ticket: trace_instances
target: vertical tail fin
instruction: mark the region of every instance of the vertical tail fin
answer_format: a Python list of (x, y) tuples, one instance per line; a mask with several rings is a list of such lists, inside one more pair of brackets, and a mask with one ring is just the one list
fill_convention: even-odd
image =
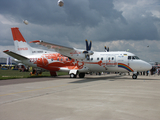
[(22, 55), (31, 55), (32, 53), (32, 49), (26, 42), (24, 38), (19, 30), (19, 28), (15, 27), (16, 28), (11, 28), (12, 33), (15, 47), (16, 52)]

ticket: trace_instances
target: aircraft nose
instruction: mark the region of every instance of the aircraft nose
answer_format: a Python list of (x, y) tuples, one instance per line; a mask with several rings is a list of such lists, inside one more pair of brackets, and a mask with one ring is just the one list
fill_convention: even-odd
[(141, 60), (139, 62), (138, 60), (135, 66), (137, 66), (137, 69), (139, 65), (139, 69), (137, 70), (142, 71), (146, 71), (151, 70), (152, 67), (151, 64), (148, 63), (148, 62)]
[(146, 71), (149, 70), (151, 70), (152, 66), (152, 65), (146, 62), (145, 63), (145, 67)]

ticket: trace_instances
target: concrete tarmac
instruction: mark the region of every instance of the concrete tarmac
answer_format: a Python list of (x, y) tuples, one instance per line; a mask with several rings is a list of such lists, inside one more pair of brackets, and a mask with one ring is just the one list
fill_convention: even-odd
[(60, 76), (57, 78), (53, 78), (49, 77), (45, 78), (22, 79), (2, 80), (0, 82), (0, 120), (160, 120), (160, 76), (138, 76), (138, 79), (132, 79), (131, 76), (121, 76), (112, 74), (110, 75), (93, 76), (87, 75), (84, 79), (76, 78), (72, 79), (67, 76)]

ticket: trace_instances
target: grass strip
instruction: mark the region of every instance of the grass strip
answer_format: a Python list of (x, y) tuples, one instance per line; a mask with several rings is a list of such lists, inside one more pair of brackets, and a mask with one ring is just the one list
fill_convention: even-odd
[[(1, 70), (0, 68), (0, 80), (14, 79), (23, 78), (32, 78), (43, 77), (47, 77), (51, 76), (49, 71), (41, 72), (43, 73), (39, 76), (35, 76), (37, 75), (33, 76), (30, 76), (30, 72), (21, 72), (18, 70), (9, 70), (11, 69), (7, 70)], [(68, 75), (68, 72), (57, 72), (58, 76), (63, 75)]]

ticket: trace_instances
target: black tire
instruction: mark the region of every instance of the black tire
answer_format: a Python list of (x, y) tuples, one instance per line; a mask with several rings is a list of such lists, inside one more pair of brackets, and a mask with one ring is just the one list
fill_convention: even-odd
[(137, 79), (137, 75), (135, 74), (133, 74), (132, 77), (132, 79)]
[(85, 73), (79, 73), (79, 78), (84, 78), (85, 77)]
[(70, 74), (70, 78), (76, 78), (78, 76), (72, 73)]

